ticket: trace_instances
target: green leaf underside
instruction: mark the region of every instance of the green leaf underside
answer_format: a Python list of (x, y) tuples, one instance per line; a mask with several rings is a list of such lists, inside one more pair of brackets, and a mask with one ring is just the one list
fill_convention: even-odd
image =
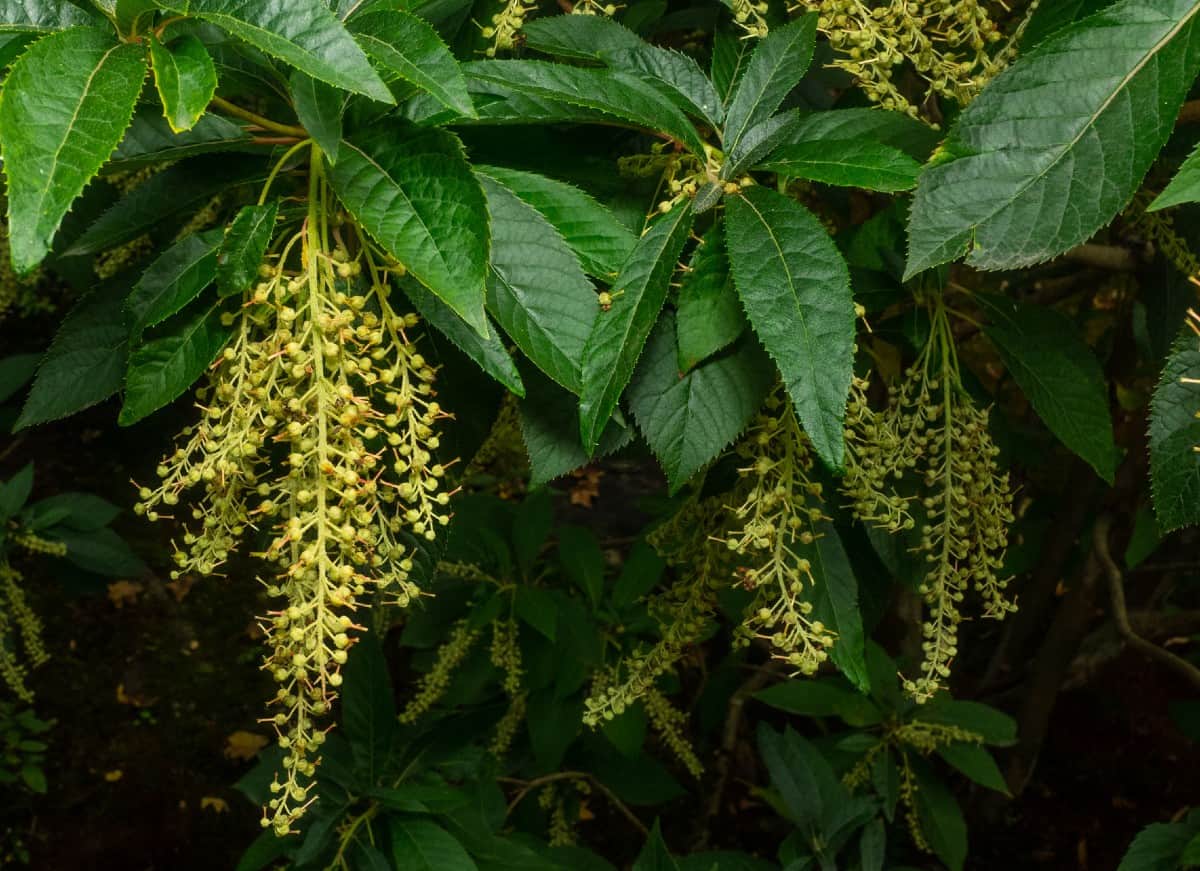
[(62, 0), (0, 0), (0, 33), (13, 32), (26, 32), (43, 33), (96, 22), (85, 11)]
[(493, 166), (476, 166), (475, 170), (498, 181), (539, 212), (556, 229), (576, 255), (587, 273), (610, 282), (635, 246), (637, 237), (614, 216), (612, 212), (588, 194), (572, 185), (534, 173)]
[(1200, 67), (1200, 44), (1194, 23), (1200, 6), (1189, 0), (1123, 0), (1049, 37), (994, 80), (959, 117), (946, 143), (944, 157), (928, 166), (920, 179), (909, 223), (909, 255), (905, 278), (968, 252), (967, 263), (981, 269), (1017, 268), (1042, 262), (1088, 239), (1129, 201), (1172, 129), (1178, 110)]
[(149, 39), (151, 61), (157, 91), (163, 105), (164, 115), (174, 133), (190, 130), (204, 113), (215, 92), (217, 81), (216, 69), (203, 43), (194, 36), (184, 35), (165, 46), (152, 36)]
[(173, 322), (169, 333), (139, 346), (130, 356), (125, 384), (125, 400), (119, 416), (120, 425), (127, 426), (138, 422), (182, 395), (199, 379), (216, 358), (231, 336), (231, 328), (221, 326), (219, 312), (216, 307), (199, 307), (189, 316), (186, 312)]
[(1184, 383), (1183, 379), (1200, 379), (1200, 340), (1188, 329), (1176, 343), (1168, 359), (1151, 403), (1149, 432), (1151, 482), (1154, 506), (1160, 529), (1163, 533), (1200, 522), (1200, 451), (1195, 450), (1200, 440), (1200, 384)]
[(499, 182), (480, 175), (490, 211), (493, 240), (491, 271), (488, 283), (488, 307), (491, 314), (528, 358), (559, 384), (577, 394), (580, 389), (580, 361), (599, 309), (596, 294), (571, 249), (548, 221)]
[(773, 115), (807, 70), (815, 47), (816, 13), (811, 13), (782, 27), (774, 29), (758, 43), (744, 73), (730, 97), (725, 115), (723, 143), (727, 152), (735, 152), (741, 139), (750, 129)]
[(916, 185), (921, 164), (900, 150), (884, 144), (867, 141), (846, 141), (832, 145), (826, 142), (814, 142), (793, 144), (777, 149), (757, 168), (782, 175), (833, 185), (855, 187), (876, 191), (891, 192), (908, 190)]
[(316, 78), (351, 92), (359, 93), (385, 103), (395, 103), (391, 93), (376, 73), (360, 47), (323, 0), (175, 0), (161, 3), (165, 7), (215, 24), (234, 36)]
[(982, 305), (990, 320), (983, 331), (997, 348), (1004, 364), (1047, 427), (1070, 449), (1090, 464), (1105, 481), (1112, 483), (1119, 458), (1114, 440), (1105, 376), (1099, 363), (1074, 324), (1068, 317), (1051, 309), (1021, 304), (998, 295), (978, 294), (973, 297)]
[(458, 139), (444, 130), (422, 130), (400, 122), (377, 123), (369, 133), (343, 143), (340, 159), (329, 175), (338, 198), (377, 242), (482, 335), (487, 335), (484, 301), (490, 249), (487, 203), (479, 182), (471, 172)]
[(1148, 210), (1153, 211), (1186, 203), (1200, 202), (1200, 145), (1198, 145), (1185, 160), (1169, 183), (1151, 204)]
[(457, 61), (436, 31), (419, 17), (396, 10), (357, 14), (351, 21), (351, 28), (360, 44), (375, 61), (397, 76), (427, 92), (442, 104), (460, 115), (474, 118), (475, 112), (463, 73)]
[(474, 61), (463, 65), (469, 79), (499, 87), (502, 92), (509, 91), (556, 103), (563, 103), (599, 113), (613, 120), (669, 135), (697, 155), (704, 155), (704, 144), (689, 120), (674, 104), (636, 77), (612, 70), (575, 67), (540, 61), (514, 60)]
[(180, 311), (216, 279), (219, 250), (224, 233), (218, 229), (188, 236), (162, 253), (144, 272), (126, 301), (125, 308), (131, 328), (131, 334), (136, 340), (145, 329), (154, 326)]
[(289, 80), (289, 88), (298, 120), (321, 149), (326, 159), (331, 165), (336, 164), (343, 133), (342, 118), (345, 105), (345, 95), (342, 91), (299, 70), (293, 70)]
[(245, 293), (258, 280), (258, 271), (274, 234), (279, 202), (274, 201), (263, 205), (247, 206), (241, 209), (225, 233), (218, 258), (217, 279), (218, 291), (222, 298)]
[(733, 283), (725, 247), (724, 226), (722, 222), (714, 222), (692, 254), (688, 270), (682, 278), (677, 299), (676, 333), (678, 344), (678, 366), (684, 372), (735, 341), (745, 329), (746, 323)]
[(127, 284), (114, 280), (101, 287), (80, 302), (64, 320), (39, 367), (30, 392), (14, 430), (63, 418), (105, 400), (119, 390), (125, 370), (128, 353), (128, 334), (123, 307), (129, 289)]
[(402, 286), (406, 295), (422, 318), (440, 332), (490, 376), (516, 395), (523, 397), (526, 392), (519, 373), (498, 334), (489, 332), (488, 338), (484, 338), (435, 295), (416, 281), (404, 281)]
[(133, 113), (146, 71), (142, 49), (137, 45), (115, 43), (112, 33), (80, 26), (40, 39), (14, 64), (4, 84), (0, 110), (0, 140), (8, 189), (12, 258), (16, 270), (23, 274), (36, 266), (49, 251), (58, 227), (72, 204), (119, 143)]
[(753, 328), (780, 370), (797, 415), (816, 452), (830, 469), (841, 469), (844, 459), (843, 422), (852, 372), (855, 325), (854, 307), (847, 266), (820, 222), (801, 205), (773, 191), (754, 186), (727, 201), (727, 246), (737, 291)]
[(772, 382), (771, 368), (755, 341), (748, 339), (730, 353), (706, 362), (681, 376), (677, 366), (676, 323), (673, 314), (664, 313), (657, 324), (629, 388), (629, 403), (638, 427), (662, 465), (672, 494), (722, 452), (744, 429), (761, 405)]
[(187, 133), (174, 134), (162, 113), (148, 107), (138, 110), (125, 136), (109, 161), (108, 168), (125, 170), (150, 163), (165, 162), (205, 153), (234, 150), (246, 147), (252, 139), (240, 125), (218, 115), (206, 113)]
[(691, 231), (693, 220), (690, 204), (684, 203), (657, 219), (642, 236), (612, 286), (613, 301), (610, 310), (598, 316), (583, 353), (580, 407), (581, 439), (589, 451), (597, 446), (600, 436), (633, 372), (639, 356), (665, 301), (678, 259)]

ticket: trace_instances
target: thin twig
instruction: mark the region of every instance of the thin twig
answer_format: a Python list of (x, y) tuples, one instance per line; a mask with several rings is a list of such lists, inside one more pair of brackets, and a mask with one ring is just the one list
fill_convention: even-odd
[(533, 789), (559, 781), (584, 779), (601, 792), (622, 815), (644, 836), (648, 836), (649, 830), (617, 796), (606, 786), (589, 773), (578, 771), (565, 771), (547, 775), (528, 781), (523, 781), (513, 778), (497, 778), (501, 783), (522, 784), (522, 787), (509, 804), (507, 813), (511, 814), (520, 803)]

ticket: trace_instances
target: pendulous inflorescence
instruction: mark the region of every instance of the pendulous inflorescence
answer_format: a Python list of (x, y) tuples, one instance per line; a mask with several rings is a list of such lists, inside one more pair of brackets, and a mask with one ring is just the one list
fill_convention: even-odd
[[(33, 695), (26, 682), (30, 671), (49, 659), (43, 640), (41, 620), (29, 604), (25, 593), (23, 574), (10, 563), (6, 552), (0, 548), (0, 678), (16, 696), (26, 703), (32, 702)], [(66, 554), (66, 544), (48, 541), (30, 533), (15, 531), (6, 537), (8, 543), (33, 553), (61, 556)]]
[[(1012, 514), (1012, 494), (1007, 473), (1001, 471), (996, 461), (999, 451), (989, 435), (987, 410), (977, 408), (963, 386), (946, 309), (939, 295), (931, 303), (932, 332), (929, 341), (900, 384), (890, 389), (887, 408), (877, 413), (868, 405), (863, 381), (855, 381), (847, 416), (847, 463), (842, 488), (858, 518), (894, 533), (915, 528), (919, 535), (917, 550), (925, 557), (926, 573), (919, 590), (927, 606), (920, 677), (904, 681), (905, 690), (918, 701), (926, 701), (943, 687), (958, 649), (958, 628), (967, 591), (974, 589), (983, 601), (983, 617), (1001, 619), (1016, 608), (1006, 595), (1007, 580), (1000, 577)], [(905, 483), (918, 492), (917, 496), (902, 495)]]

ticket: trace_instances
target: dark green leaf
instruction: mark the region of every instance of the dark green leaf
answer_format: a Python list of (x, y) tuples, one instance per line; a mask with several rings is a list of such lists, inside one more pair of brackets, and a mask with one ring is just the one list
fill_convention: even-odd
[(949, 867), (950, 871), (962, 871), (968, 851), (966, 826), (960, 806), (945, 784), (933, 774), (922, 760), (913, 760), (913, 767), (917, 777), (917, 786), (915, 800), (917, 815), (923, 835), (938, 858)]
[(205, 111), (215, 92), (217, 81), (216, 69), (203, 43), (193, 35), (185, 35), (164, 46), (153, 34), (149, 38), (151, 60), (157, 91), (164, 108), (164, 116), (175, 133), (191, 130)]
[(400, 122), (376, 123), (369, 132), (343, 143), (339, 161), (331, 171), (331, 180), (338, 197), (376, 241), (483, 336), (488, 335), (484, 310), (485, 282), (488, 270), (490, 239), (486, 199), (465, 158), (461, 144), (450, 132), (434, 129), (422, 130)]
[(47, 537), (65, 544), (67, 548), (67, 560), (85, 570), (110, 577), (137, 577), (147, 570), (146, 566), (117, 533), (107, 527), (84, 531), (60, 527), (47, 533)]
[(480, 175), (490, 215), (493, 242), (487, 300), (489, 311), (526, 356), (555, 381), (575, 393), (580, 391), (580, 361), (599, 310), (596, 293), (575, 256), (551, 224), (540, 213), (490, 176)]
[(678, 364), (681, 371), (686, 372), (699, 363), (734, 342), (745, 331), (746, 321), (732, 279), (727, 255), (723, 222), (714, 222), (694, 251), (680, 285), (677, 301), (676, 336), (678, 344)]
[(826, 521), (816, 527), (817, 539), (813, 545), (803, 548), (803, 555), (809, 559), (815, 584), (813, 595), (814, 617), (822, 621), (836, 633), (836, 640), (830, 657), (851, 682), (864, 692), (870, 690), (870, 679), (866, 662), (865, 639), (858, 599), (858, 585), (853, 569), (836, 530), (832, 524)]
[(714, 33), (712, 57), (710, 67), (710, 78), (719, 95), (726, 101), (743, 74), (753, 53), (756, 41), (745, 38), (745, 34), (730, 23), (718, 27)]
[(475, 871), (476, 865), (460, 842), (437, 824), (429, 820), (398, 817), (392, 816), (387, 824), (391, 842), (393, 867), (413, 871)]
[(4, 84), (0, 108), (0, 141), (8, 187), (10, 239), (14, 267), (22, 274), (34, 268), (49, 253), (56, 231), (73, 202), (119, 144), (131, 117), (147, 69), (140, 46), (116, 42), (113, 33), (91, 28), (74, 28), (41, 39), (13, 65)]
[(279, 202), (274, 201), (263, 205), (246, 206), (241, 209), (225, 233), (218, 256), (217, 273), (217, 284), (220, 297), (240, 296), (248, 291), (259, 277), (259, 269), (263, 262), (265, 254), (274, 234)]
[(322, 0), (163, 0), (164, 7), (216, 24), (234, 36), (318, 79), (348, 91), (362, 94), (385, 103), (394, 103), (391, 93), (375, 72), (367, 58), (337, 17)]
[(863, 828), (860, 838), (860, 859), (861, 871), (883, 871), (885, 859), (886, 841), (886, 828), (883, 819), (876, 818)]
[(811, 61), (814, 48), (817, 15), (810, 13), (797, 20), (773, 30), (758, 43), (744, 73), (730, 97), (725, 115), (723, 142), (726, 152), (732, 152), (750, 129), (773, 115), (806, 72)]
[(991, 753), (981, 745), (963, 742), (958, 742), (938, 749), (938, 755), (956, 769), (978, 784), (1006, 795), (1009, 794), (1008, 786)]
[[(120, 513), (119, 508), (101, 497), (86, 492), (62, 492), (40, 500), (29, 508), (25, 521), (31, 528), (42, 529), (51, 526), (61, 526), (83, 532), (93, 531), (109, 525)], [(51, 523), (45, 521), (51, 517), (57, 518)]]
[(23, 387), (29, 383), (33, 378), (41, 358), (40, 354), (20, 354), (0, 358), (0, 404), (7, 402)]
[(825, 773), (814, 770), (813, 763), (820, 756), (806, 746), (807, 742), (788, 728), (784, 734), (778, 733), (764, 723), (760, 723), (757, 734), (759, 751), (773, 787), (780, 793), (790, 818), (805, 834), (817, 831), (825, 811), (820, 782)]
[(852, 688), (830, 680), (789, 680), (755, 693), (755, 698), (771, 706), (790, 713), (807, 717), (838, 717), (853, 726), (871, 725), (880, 721), (881, 713), (871, 700)]
[(221, 229), (190, 235), (169, 248), (147, 267), (125, 302), (132, 337), (137, 341), (145, 329), (156, 325), (180, 311), (216, 279), (218, 254), (224, 234)]
[(569, 746), (574, 740), (582, 725), (583, 705), (581, 696), (571, 700), (560, 699), (550, 688), (529, 694), (526, 722), (534, 754), (539, 769), (546, 772), (558, 770)]
[(301, 124), (320, 148), (330, 165), (336, 164), (340, 148), (343, 129), (342, 118), (346, 100), (344, 92), (299, 70), (293, 70), (289, 80), (289, 87), (295, 111)]
[(1148, 211), (1154, 211), (1185, 203), (1200, 202), (1200, 146), (1197, 146), (1183, 163), (1170, 182), (1149, 206)]
[(579, 60), (599, 60), (604, 52), (627, 49), (636, 49), (647, 44), (634, 32), (620, 23), (601, 16), (550, 16), (529, 21), (522, 29), (529, 49), (547, 54)]
[(1148, 826), (1141, 830), (1122, 859), (1117, 871), (1175, 871), (1180, 865), (1182, 854), (1196, 833), (1196, 826), (1184, 823), (1157, 823)]
[(1071, 319), (1052, 309), (1023, 304), (999, 295), (979, 294), (976, 298), (989, 317), (984, 332), (995, 345), (1006, 367), (1048, 428), (1070, 449), (1088, 462), (1105, 481), (1112, 483), (1119, 457), (1114, 440), (1105, 375), (1098, 361)]
[(752, 187), (727, 202), (727, 245), (737, 290), (750, 321), (766, 349), (778, 365), (798, 417), (820, 458), (832, 469), (841, 469), (844, 459), (843, 418), (852, 374), (855, 316), (847, 266), (820, 222), (800, 204), (762, 187)]
[(111, 169), (129, 169), (152, 163), (173, 161), (199, 154), (238, 149), (246, 146), (251, 138), (241, 126), (221, 116), (209, 113), (203, 116), (187, 133), (175, 134), (162, 113), (150, 108), (144, 108), (137, 111), (130, 126), (108, 165)]
[(672, 494), (715, 458), (740, 434), (760, 407), (773, 382), (772, 366), (751, 336), (730, 352), (700, 365), (681, 375), (677, 365), (679, 354), (674, 316), (668, 313), (660, 318), (629, 388), (629, 404), (639, 428), (662, 465)]
[(516, 616), (543, 635), (553, 643), (557, 637), (557, 618), (556, 601), (552, 595), (544, 589), (522, 585), (517, 588), (514, 601), (514, 609)]
[(0, 481), (0, 520), (6, 521), (16, 515), (24, 507), (32, 492), (34, 480), (34, 467), (32, 463), (28, 463), (7, 481)]
[(83, 10), (63, 0), (0, 0), (0, 33), (9, 32), (24, 32), (43, 33), (91, 23), (96, 23)]
[(38, 766), (31, 764), (27, 764), (21, 767), (20, 772), (22, 779), (31, 791), (40, 794), (45, 794), (48, 787), (44, 771)]
[(589, 529), (573, 526), (564, 526), (559, 531), (558, 554), (564, 575), (586, 595), (593, 608), (597, 606), (602, 597), (604, 580), (604, 556), (599, 543), (595, 536)]
[(656, 819), (644, 845), (632, 867), (632, 871), (679, 871), (679, 865), (671, 854), (662, 836), (659, 821)]
[(941, 696), (918, 709), (918, 719), (929, 722), (957, 726), (981, 736), (985, 744), (1000, 746), (1010, 746), (1016, 742), (1017, 724), (1010, 716), (985, 704), (963, 700), (956, 700)]
[(610, 282), (636, 244), (636, 237), (609, 210), (583, 191), (567, 183), (529, 172), (491, 166), (477, 167), (476, 172), (489, 176), (502, 184), (535, 209), (561, 234), (589, 274)]
[(1200, 343), (1194, 333), (1186, 329), (1171, 352), (1152, 400), (1150, 418), (1150, 469), (1154, 505), (1160, 528), (1163, 533), (1200, 521), (1200, 451), (1195, 450), (1200, 441), (1200, 384)]
[(594, 449), (623, 392), (666, 298), (676, 264), (691, 231), (693, 216), (689, 204), (684, 203), (657, 219), (643, 235), (613, 284), (611, 309), (597, 318), (583, 353), (582, 386), (580, 401), (581, 435), (585, 448)]
[(367, 783), (375, 784), (384, 772), (392, 750), (397, 727), (396, 710), (389, 678), (387, 662), (378, 636), (372, 631), (359, 637), (346, 663), (341, 698), (343, 726), (358, 768), (362, 771)]
[(164, 326), (165, 333), (141, 345), (130, 356), (125, 385), (125, 400), (119, 416), (120, 426), (132, 425), (181, 396), (210, 366), (229, 339), (231, 329), (221, 325), (219, 309), (200, 306), (190, 313), (183, 312), (172, 322)]
[(943, 135), (928, 125), (903, 113), (873, 108), (849, 108), (799, 114), (792, 116), (779, 145), (824, 142), (832, 148), (832, 143), (862, 142), (866, 141), (880, 143), (900, 150), (919, 161), (927, 160)]
[(920, 164), (900, 150), (880, 143), (867, 141), (847, 141), (832, 147), (828, 142), (810, 142), (787, 145), (772, 152), (757, 168), (782, 175), (835, 185), (855, 187), (876, 191), (891, 192), (908, 190), (916, 185)]
[(1088, 239), (1128, 203), (1172, 129), (1178, 110), (1200, 67), (1200, 45), (1194, 25), (1200, 6), (1190, 0), (1123, 0), (1050, 36), (994, 80), (959, 116), (940, 155), (923, 172), (911, 213), (906, 278), (970, 251), (967, 262), (980, 269), (1016, 268), (1042, 262)]

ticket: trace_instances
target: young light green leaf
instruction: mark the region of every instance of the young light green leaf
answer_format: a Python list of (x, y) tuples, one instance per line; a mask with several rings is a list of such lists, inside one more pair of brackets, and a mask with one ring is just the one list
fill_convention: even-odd
[(491, 166), (476, 166), (475, 171), (495, 179), (539, 212), (560, 234), (577, 256), (586, 273), (606, 281), (612, 280), (636, 244), (637, 237), (605, 207), (588, 194), (572, 185), (531, 172)]
[(724, 223), (714, 222), (692, 254), (688, 269), (681, 281), (677, 301), (676, 335), (678, 344), (678, 364), (680, 371), (685, 372), (735, 341), (745, 329), (746, 321), (733, 283), (725, 247)]
[(760, 407), (772, 383), (773, 373), (758, 344), (751, 336), (728, 354), (708, 361), (682, 375), (677, 367), (678, 354), (675, 317), (665, 312), (656, 326), (629, 388), (629, 404), (638, 426), (665, 471), (672, 494), (721, 453), (740, 434)]
[(940, 155), (923, 172), (911, 212), (906, 278), (970, 251), (966, 262), (980, 269), (1018, 268), (1044, 261), (1088, 239), (1129, 201), (1172, 129), (1178, 110), (1200, 67), (1200, 41), (1195, 24), (1200, 5), (1190, 0), (1122, 0), (1046, 39), (997, 78), (959, 116)]
[(125, 322), (124, 303), (129, 290), (128, 281), (115, 279), (103, 285), (79, 303), (64, 320), (38, 369), (33, 385), (14, 430), (60, 419), (103, 401), (120, 389), (128, 355), (128, 329)]
[(726, 152), (733, 152), (747, 131), (773, 115), (807, 71), (815, 47), (816, 13), (810, 13), (799, 19), (774, 30), (759, 42), (729, 100), (725, 116), (723, 143)]
[(877, 142), (865, 141), (845, 141), (833, 147), (827, 142), (809, 142), (786, 145), (776, 149), (755, 168), (787, 176), (834, 185), (854, 187), (875, 191), (890, 192), (909, 190), (915, 186), (921, 168), (917, 161), (898, 149)]
[(169, 248), (147, 267), (125, 302), (131, 336), (137, 341), (145, 329), (156, 325), (180, 311), (217, 278), (218, 255), (224, 233), (218, 229), (188, 236)]
[(247, 146), (251, 140), (249, 134), (238, 124), (219, 115), (210, 113), (202, 116), (188, 132), (177, 134), (173, 131), (162, 113), (150, 107), (145, 107), (138, 110), (122, 141), (108, 163), (110, 169), (131, 169), (153, 163), (173, 162), (191, 156), (213, 152), (234, 150)]
[(398, 10), (380, 10), (356, 15), (349, 21), (349, 27), (359, 42), (373, 59), (387, 70), (430, 94), (442, 104), (460, 115), (472, 118), (476, 115), (461, 68), (437, 32), (427, 23), (414, 15)]
[(390, 104), (395, 102), (391, 92), (376, 73), (360, 47), (323, 0), (163, 0), (164, 7), (217, 25), (235, 37), (331, 85)]
[(13, 66), (4, 84), (0, 108), (0, 145), (8, 187), (10, 238), (13, 265), (20, 274), (32, 270), (49, 252), (56, 231), (73, 202), (117, 146), (131, 118), (146, 70), (142, 49), (136, 45), (116, 42), (113, 33), (82, 27), (62, 31), (39, 40)]
[(852, 373), (855, 326), (854, 304), (846, 264), (820, 222), (800, 204), (766, 188), (752, 187), (727, 202), (727, 246), (737, 291), (751, 323), (768, 352), (778, 365), (798, 417), (819, 457), (832, 469), (841, 469), (844, 459), (843, 420)]
[(299, 70), (293, 70), (289, 80), (289, 87), (295, 111), (301, 124), (321, 149), (327, 161), (332, 165), (336, 164), (343, 132), (342, 119), (346, 101), (344, 92)]
[(215, 306), (196, 306), (193, 311), (184, 313), (164, 327), (164, 333), (140, 346), (130, 356), (125, 384), (125, 399), (118, 421), (121, 426), (129, 426), (141, 420), (179, 397), (193, 385), (213, 362), (229, 339), (231, 329), (221, 325), (220, 313)]
[(170, 45), (163, 45), (153, 34), (149, 38), (151, 63), (157, 91), (163, 106), (164, 115), (174, 133), (179, 133), (192, 129), (205, 111), (215, 92), (217, 81), (216, 68), (203, 43), (194, 36), (187, 34), (172, 41)]
[(1148, 207), (1148, 211), (1155, 211), (1185, 203), (1200, 202), (1200, 146), (1197, 146), (1185, 160), (1169, 183)]
[(401, 285), (406, 295), (422, 318), (445, 336), (488, 374), (511, 392), (522, 398), (525, 394), (525, 388), (519, 373), (498, 334), (492, 333), (486, 338), (482, 337), (440, 299), (416, 281), (404, 280)]
[(224, 235), (218, 258), (217, 283), (220, 297), (240, 295), (249, 290), (258, 278), (259, 270), (274, 233), (278, 209), (278, 201), (273, 201), (267, 204), (242, 207)]
[(1164, 533), (1192, 524), (1200, 523), (1200, 451), (1195, 450), (1200, 441), (1200, 342), (1191, 330), (1185, 330), (1172, 349), (1151, 403), (1149, 436), (1150, 440), (1150, 466), (1153, 501), (1160, 529)]
[(22, 32), (43, 33), (65, 29), (70, 27), (97, 23), (85, 11), (63, 0), (0, 0), (0, 33), (11, 32)]
[(580, 406), (581, 435), (584, 446), (590, 451), (597, 446), (601, 435), (620, 398), (665, 301), (678, 259), (691, 231), (693, 220), (690, 204), (684, 203), (657, 219), (643, 235), (613, 284), (611, 309), (598, 316), (583, 352)]
[(464, 64), (469, 78), (513, 92), (553, 102), (577, 106), (600, 113), (611, 122), (620, 122), (669, 135), (695, 154), (704, 155), (704, 143), (687, 117), (669, 100), (634, 76), (613, 70), (576, 67), (540, 61), (520, 60), (489, 60)]
[(976, 298), (989, 317), (984, 332), (996, 347), (1006, 367), (1048, 428), (1070, 449), (1088, 462), (1105, 481), (1112, 483), (1119, 457), (1114, 438), (1104, 373), (1094, 354), (1070, 318), (1054, 310), (1020, 303), (1000, 295), (980, 294)]
[(391, 842), (393, 867), (402, 868), (406, 871), (475, 871), (476, 865), (460, 842), (436, 823), (426, 819), (396, 816), (392, 815), (388, 824), (388, 830)]
[(504, 186), (486, 175), (479, 175), (487, 198), (493, 237), (490, 274), (488, 282), (488, 306), (490, 313), (531, 361), (562, 386), (576, 393), (581, 389), (580, 362), (599, 309), (596, 293), (573, 253), (546, 218)]
[(480, 184), (467, 164), (461, 143), (449, 131), (417, 128), (402, 121), (376, 123), (369, 132), (343, 143), (340, 160), (329, 172), (334, 189), (343, 204), (386, 251), (407, 267), (410, 272), (483, 336), (488, 334), (483, 302), (491, 247), (487, 203)]

